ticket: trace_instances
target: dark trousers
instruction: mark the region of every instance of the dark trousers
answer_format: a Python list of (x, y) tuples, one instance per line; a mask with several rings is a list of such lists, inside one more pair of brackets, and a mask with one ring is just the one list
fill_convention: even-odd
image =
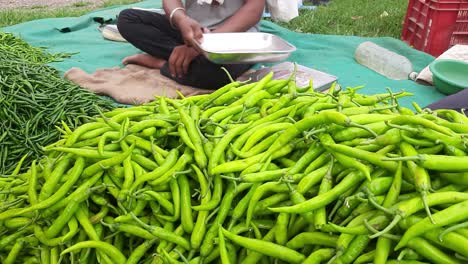
[[(117, 25), (120, 33), (126, 40), (137, 48), (155, 57), (168, 60), (172, 52), (175, 47), (184, 44), (180, 31), (173, 29), (170, 24), (166, 16), (154, 12), (134, 9), (122, 10), (118, 17)], [(169, 70), (167, 61), (161, 70), (161, 74), (172, 79), (181, 84), (206, 89), (217, 89), (230, 82), (228, 77), (221, 67), (226, 68), (234, 80), (250, 68), (252, 65), (240, 64), (222, 65), (213, 63), (206, 59), (203, 55), (199, 55), (191, 63), (187, 74), (181, 78), (171, 76)]]

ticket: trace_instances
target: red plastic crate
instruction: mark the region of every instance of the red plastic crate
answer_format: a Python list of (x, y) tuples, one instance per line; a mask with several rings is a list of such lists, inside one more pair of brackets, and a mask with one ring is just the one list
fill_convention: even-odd
[(428, 53), (437, 57), (455, 44), (468, 44), (468, 0), (410, 0), (409, 2), (402, 32), (402, 39), (410, 45), (417, 49)]

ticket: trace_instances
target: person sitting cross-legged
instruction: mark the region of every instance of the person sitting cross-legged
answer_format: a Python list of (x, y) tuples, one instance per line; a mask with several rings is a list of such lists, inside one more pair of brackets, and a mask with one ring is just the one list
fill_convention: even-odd
[(164, 15), (155, 12), (137, 9), (125, 9), (118, 16), (117, 26), (120, 33), (127, 41), (145, 53), (142, 53), (127, 57), (123, 60), (123, 64), (136, 64), (161, 70), (161, 74), (170, 78), (181, 84), (206, 89), (217, 89), (230, 82), (229, 78), (222, 67), (226, 68), (234, 80), (253, 65), (247, 64), (237, 64), (221, 65), (210, 62), (193, 47), (193, 41), (203, 42), (203, 34), (207, 33), (248, 32), (254, 32), (259, 31), (259, 23), (264, 10), (265, 0), (186, 0), (184, 5), (181, 0), (163, 0)]

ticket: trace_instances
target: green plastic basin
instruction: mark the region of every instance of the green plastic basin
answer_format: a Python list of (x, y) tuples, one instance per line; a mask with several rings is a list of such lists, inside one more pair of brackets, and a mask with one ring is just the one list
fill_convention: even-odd
[(449, 95), (454, 94), (468, 87), (468, 63), (463, 62), (455, 60), (444, 60), (440, 59), (442, 60), (437, 60), (430, 64), (430, 69), (433, 74), (433, 83), (436, 89), (442, 93)]

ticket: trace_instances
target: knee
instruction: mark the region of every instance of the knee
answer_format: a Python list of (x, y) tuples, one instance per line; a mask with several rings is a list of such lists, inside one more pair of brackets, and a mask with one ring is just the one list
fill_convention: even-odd
[(136, 10), (130, 9), (125, 9), (120, 12), (117, 18), (117, 27), (119, 31), (123, 36), (128, 30), (129, 25), (133, 23), (137, 20), (137, 17), (134, 12)]

